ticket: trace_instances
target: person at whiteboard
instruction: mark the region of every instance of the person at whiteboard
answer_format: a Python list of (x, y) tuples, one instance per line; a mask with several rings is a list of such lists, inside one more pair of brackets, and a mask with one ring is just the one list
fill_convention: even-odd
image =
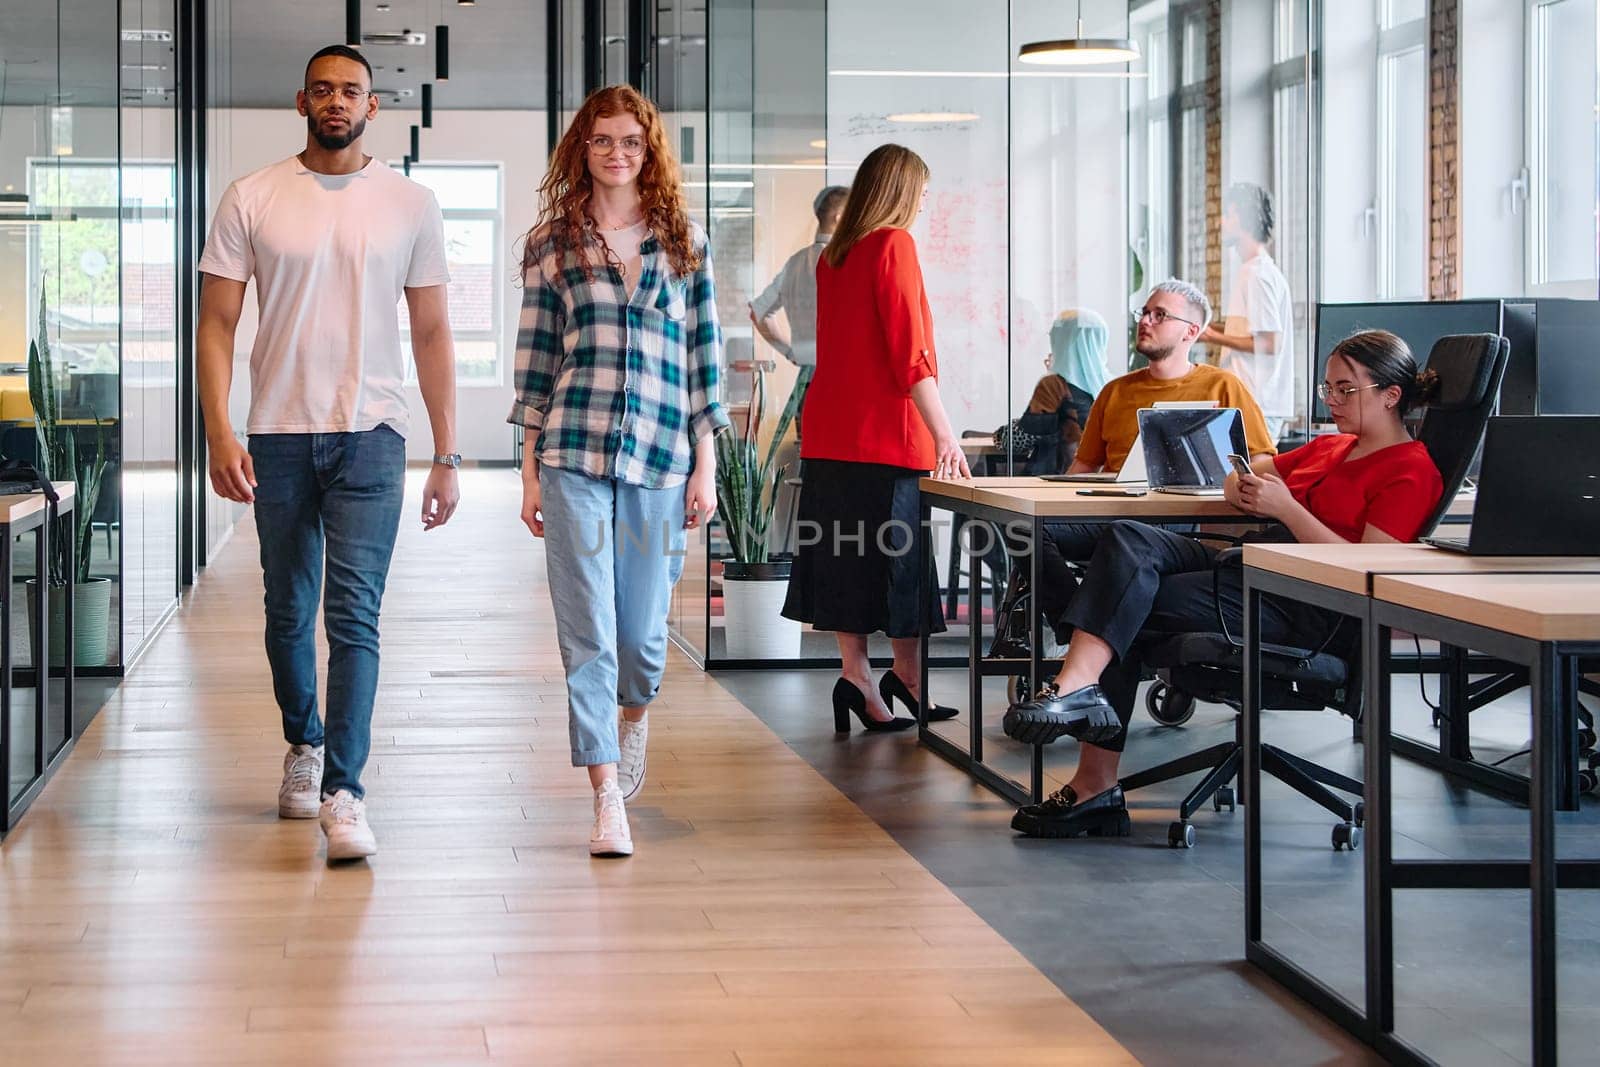
[(1294, 311), (1289, 283), (1266, 249), (1276, 225), (1271, 194), (1255, 184), (1240, 182), (1225, 193), (1221, 231), (1224, 244), (1234, 249), (1239, 259), (1222, 328), (1209, 327), (1199, 339), (1222, 350), (1218, 365), (1233, 372), (1248, 385), (1262, 408), (1273, 440), (1278, 440), (1294, 415)]
[[(843, 186), (827, 186), (816, 195), (812, 207), (818, 225), (813, 243), (790, 256), (775, 278), (750, 305), (751, 320), (758, 334), (802, 371), (802, 377), (808, 380), (816, 363), (817, 263), (838, 226), (849, 189)], [(786, 313), (787, 329), (773, 317), (781, 309)]]
[[(919, 636), (945, 630), (930, 559), (921, 552), (919, 480), (930, 472), (946, 480), (971, 476), (939, 395), (932, 320), (915, 243), (907, 230), (921, 211), (930, 174), (925, 162), (911, 150), (891, 143), (871, 151), (861, 163), (837, 228), (817, 267), (817, 368), (808, 397), (801, 453), (806, 471), (800, 493), (798, 546), (782, 615), (836, 634), (843, 671), (831, 694), (836, 732), (849, 732), (852, 713), (867, 731), (900, 731), (917, 725), (917, 718), (894, 717), (889, 705), (897, 698), (915, 715), (921, 707)], [(893, 668), (873, 686), (867, 635), (884, 631), (893, 646)], [(929, 707), (929, 719), (954, 717), (955, 709)]]

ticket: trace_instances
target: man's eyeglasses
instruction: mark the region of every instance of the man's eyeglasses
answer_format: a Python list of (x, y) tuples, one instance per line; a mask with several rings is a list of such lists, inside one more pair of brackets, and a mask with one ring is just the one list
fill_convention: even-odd
[(348, 87), (337, 88), (323, 84), (318, 84), (305, 89), (306, 96), (317, 104), (324, 104), (337, 94), (347, 103), (353, 105), (358, 105), (369, 95), (371, 91)]
[(1200, 325), (1195, 321), (1174, 315), (1159, 307), (1153, 308), (1146, 307), (1139, 312), (1139, 321), (1149, 318), (1158, 327), (1170, 320), (1195, 325)]
[(605, 135), (597, 135), (587, 140), (588, 146), (599, 155), (610, 155), (619, 148), (625, 157), (636, 158), (644, 152), (646, 145), (642, 137), (630, 136), (617, 140)]
[(1379, 384), (1371, 384), (1363, 386), (1334, 386), (1325, 382), (1318, 385), (1316, 392), (1318, 397), (1325, 403), (1343, 403), (1357, 392), (1368, 389), (1381, 388)]

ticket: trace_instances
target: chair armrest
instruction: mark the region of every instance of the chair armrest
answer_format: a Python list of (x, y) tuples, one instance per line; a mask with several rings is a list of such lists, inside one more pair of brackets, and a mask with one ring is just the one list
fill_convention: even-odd
[(1243, 546), (1226, 548), (1215, 557), (1214, 564), (1216, 568), (1229, 567), (1237, 567), (1242, 568), (1243, 552)]

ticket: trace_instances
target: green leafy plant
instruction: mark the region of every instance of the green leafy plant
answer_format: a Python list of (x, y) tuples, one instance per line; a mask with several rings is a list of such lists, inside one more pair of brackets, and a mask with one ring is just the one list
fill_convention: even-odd
[(57, 376), (47, 330), (47, 303), (44, 291), (40, 291), (38, 337), (30, 345), (28, 364), (29, 394), (34, 413), (39, 473), (52, 482), (74, 481), (76, 494), (70, 519), (58, 520), (51, 532), (50, 584), (59, 587), (65, 585), (68, 560), (64, 522), (73, 520), (76, 534), (75, 574), (79, 582), (87, 580), (91, 556), (90, 527), (103, 482), (107, 464), (103, 426), (98, 415), (94, 415), (96, 449), (94, 459), (80, 462), (74, 428), (61, 426)]
[(804, 390), (804, 381), (797, 382), (781, 415), (763, 458), (759, 456), (758, 449), (765, 398), (765, 373), (758, 362), (754, 371), (754, 388), (750, 412), (742, 436), (734, 427), (716, 438), (716, 475), (718, 507), (735, 562), (748, 564), (768, 562), (768, 537), (776, 504), (778, 489), (788, 468), (774, 466), (778, 450), (797, 413)]

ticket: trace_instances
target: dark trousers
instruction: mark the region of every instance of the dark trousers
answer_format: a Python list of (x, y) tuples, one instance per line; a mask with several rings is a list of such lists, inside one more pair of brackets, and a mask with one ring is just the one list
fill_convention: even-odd
[[(1215, 548), (1170, 530), (1132, 521), (1120, 521), (1104, 527), (1085, 574), (1063, 617), (1067, 626), (1101, 638), (1110, 646), (1115, 658), (1100, 680), (1123, 725), (1123, 734), (1099, 747), (1121, 752), (1143, 670), (1138, 654), (1140, 635), (1218, 632), (1219, 612), (1230, 634), (1243, 635), (1242, 571), (1232, 568), (1214, 571)], [(1262, 641), (1310, 648), (1324, 641), (1338, 623), (1339, 615), (1274, 597), (1264, 597), (1262, 615)]]
[[(405, 442), (393, 428), (382, 426), (365, 432), (251, 435), (248, 445), (257, 478), (255, 509), (265, 590), (266, 648), (287, 743), (326, 746), (322, 794), (344, 789), (359, 797), (364, 795), (360, 778), (370, 751), (370, 727), (379, 675), (379, 615), (404, 497)], [(329, 648), (326, 726), (318, 715), (315, 625), (320, 600)]]

